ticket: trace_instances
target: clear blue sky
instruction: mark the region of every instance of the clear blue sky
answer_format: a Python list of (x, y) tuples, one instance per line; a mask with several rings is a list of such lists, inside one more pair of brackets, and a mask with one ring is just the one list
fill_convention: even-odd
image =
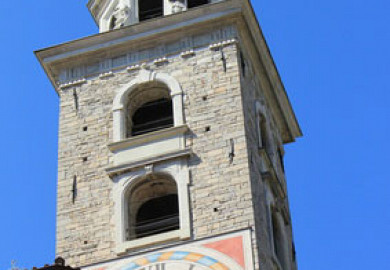
[[(390, 185), (389, 160), (390, 111), (389, 107), (390, 89), (388, 82), (390, 66), (390, 0), (338, 0), (318, 1), (256, 0), (254, 6), (305, 136), (296, 143), (287, 147), (286, 167), (298, 260), (300, 270), (359, 269), (388, 269), (390, 265)], [(1, 130), (0, 137), (2, 184), (0, 190), (0, 270), (8, 269), (13, 258), (19, 265), (28, 268), (52, 262), (54, 258), (55, 236), (55, 208), (57, 157), (58, 98), (33, 54), (34, 50), (97, 33), (97, 29), (85, 6), (87, 1), (39, 0), (1, 1), (1, 75), (0, 108)]]

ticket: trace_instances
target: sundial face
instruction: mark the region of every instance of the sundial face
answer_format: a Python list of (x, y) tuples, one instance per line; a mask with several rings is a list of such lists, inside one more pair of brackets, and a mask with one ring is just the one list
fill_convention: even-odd
[(160, 263), (148, 265), (141, 268), (138, 270), (208, 270), (211, 269), (204, 266), (183, 261), (179, 262), (171, 262), (167, 261), (167, 262)]
[(209, 256), (197, 253), (184, 251), (171, 251), (169, 252), (165, 252), (157, 253), (145, 256), (137, 259), (131, 262), (121, 266), (113, 268), (113, 270), (229, 270), (229, 267), (215, 259)]

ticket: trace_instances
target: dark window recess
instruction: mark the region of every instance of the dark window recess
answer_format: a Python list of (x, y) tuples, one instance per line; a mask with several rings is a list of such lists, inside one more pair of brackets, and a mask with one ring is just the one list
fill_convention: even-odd
[(173, 118), (172, 101), (168, 99), (162, 99), (151, 102), (149, 102), (141, 106), (134, 114), (132, 118), (133, 127), (132, 128), (131, 136), (139, 135), (155, 131), (166, 128), (172, 127), (174, 123)]
[(143, 21), (154, 18), (163, 16), (163, 0), (139, 0), (139, 21)]
[(281, 260), (282, 256), (282, 247), (280, 231), (279, 224), (275, 216), (274, 215), (272, 216), (273, 230), (274, 249), (276, 255), (280, 262), (281, 264), (282, 262)]
[(240, 56), (241, 68), (243, 75), (244, 78), (246, 75), (246, 65), (244, 56), (242, 52), (240, 52)]
[(261, 148), (267, 150), (267, 135), (266, 122), (263, 115), (260, 115), (259, 125), (260, 127), (260, 138)]
[(178, 196), (175, 194), (173, 194), (150, 200), (143, 204), (140, 208), (137, 214), (135, 228), (136, 238), (140, 238), (162, 233), (170, 231), (180, 229), (178, 201)]
[(281, 167), (283, 172), (285, 172), (284, 158), (282, 152), (280, 148), (278, 149), (278, 153), (280, 161)]
[(207, 4), (209, 3), (209, 0), (188, 0), (188, 8), (192, 8)]
[(117, 21), (116, 17), (113, 16), (111, 19), (110, 24), (110, 30), (113, 30), (116, 24), (116, 19)]

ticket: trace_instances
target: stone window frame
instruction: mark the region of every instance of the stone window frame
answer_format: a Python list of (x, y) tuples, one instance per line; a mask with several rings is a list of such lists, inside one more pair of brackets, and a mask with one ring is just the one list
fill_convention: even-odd
[[(273, 142), (269, 141), (271, 140), (270, 128), (270, 124), (268, 120), (267, 119), (267, 112), (265, 108), (265, 105), (260, 102), (261, 101), (256, 101), (255, 104), (255, 110), (256, 118), (255, 116), (256, 122), (256, 131), (258, 143), (258, 148), (267, 150), (268, 148), (267, 143), (269, 145)], [(265, 128), (262, 128), (261, 124), (259, 123), (263, 120), (265, 124)], [(263, 136), (265, 136), (266, 140), (265, 145), (263, 145)]]
[(160, 83), (167, 87), (172, 101), (174, 123), (174, 127), (176, 127), (184, 125), (183, 96), (183, 91), (178, 81), (170, 75), (163, 73), (159, 73), (143, 69), (139, 72), (138, 76), (129, 83), (120, 89), (114, 99), (113, 106), (113, 142), (119, 142), (127, 139), (127, 102), (127, 98), (142, 85), (155, 82)]
[[(116, 253), (119, 255), (134, 249), (160, 244), (165, 242), (190, 239), (191, 235), (190, 227), (189, 180), (188, 160), (184, 159), (178, 159), (153, 165), (146, 166), (124, 174), (119, 175), (113, 178), (114, 184), (113, 192), (114, 200), (114, 220), (116, 235)], [(180, 229), (150, 236), (131, 240), (127, 240), (126, 234), (128, 214), (127, 208), (128, 200), (127, 196), (128, 190), (151, 174), (163, 174), (167, 175), (176, 182), (177, 192), (179, 204), (179, 211)]]
[[(274, 193), (269, 183), (265, 181), (265, 189), (266, 211), (266, 215), (267, 225), (269, 237), (269, 243), (271, 250), (272, 259), (277, 268), (282, 270), (289, 267), (291, 263), (290, 257), (286, 258), (289, 254), (288, 247), (283, 253), (283, 258), (281, 258), (277, 255), (276, 250), (275, 242), (274, 227), (276, 226), (280, 233), (283, 241), (285, 245), (287, 245), (286, 232), (287, 227), (285, 225), (285, 219), (281, 213), (280, 204), (278, 206), (278, 197)], [(277, 224), (274, 224), (275, 220), (277, 221)]]

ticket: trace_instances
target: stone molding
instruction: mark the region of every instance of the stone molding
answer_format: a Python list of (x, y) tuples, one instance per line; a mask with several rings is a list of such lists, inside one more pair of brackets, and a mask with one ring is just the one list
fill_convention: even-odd
[(133, 137), (131, 137), (121, 141), (109, 144), (108, 146), (109, 150), (113, 152), (126, 148), (136, 146), (146, 143), (164, 139), (168, 137), (171, 137), (177, 135), (181, 135), (188, 131), (188, 126), (186, 125), (180, 125), (182, 126), (178, 126), (157, 131), (140, 135)]
[(87, 80), (83, 78), (84, 79), (81, 79), (73, 81), (67, 83), (61, 84), (59, 86), (60, 89), (64, 89), (72, 87), (79, 86), (85, 83), (87, 83)]
[(171, 152), (163, 153), (157, 156), (150, 158), (143, 159), (134, 161), (128, 163), (124, 163), (119, 165), (106, 168), (106, 171), (112, 179), (114, 177), (117, 175), (131, 171), (138, 168), (147, 166), (151, 164), (155, 164), (175, 159), (183, 158), (191, 156), (193, 153), (191, 149), (183, 149), (185, 150), (180, 150)]

